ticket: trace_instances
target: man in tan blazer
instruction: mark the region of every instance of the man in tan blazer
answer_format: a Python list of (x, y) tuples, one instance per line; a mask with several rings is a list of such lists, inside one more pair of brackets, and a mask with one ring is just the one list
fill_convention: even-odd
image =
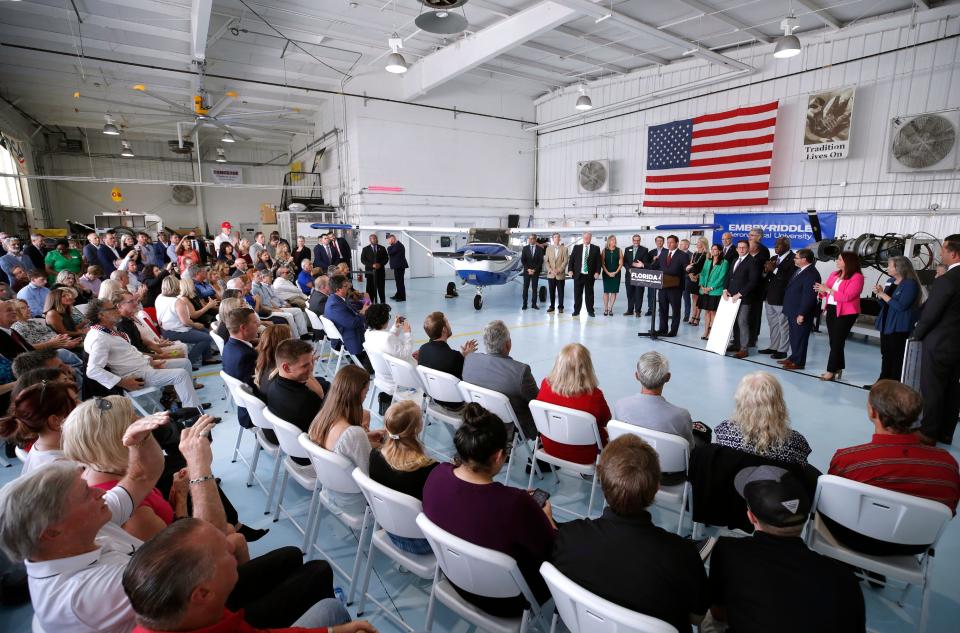
[[(547, 313), (553, 312), (556, 304), (560, 313), (563, 314), (564, 288), (569, 255), (566, 245), (562, 243), (560, 233), (554, 233), (551, 238), (551, 244), (547, 246), (545, 254), (545, 262), (549, 289), (550, 305)], [(558, 300), (555, 305), (555, 296)]]

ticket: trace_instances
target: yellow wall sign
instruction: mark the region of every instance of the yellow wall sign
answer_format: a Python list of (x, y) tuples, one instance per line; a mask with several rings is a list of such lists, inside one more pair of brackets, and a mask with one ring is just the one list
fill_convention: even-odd
[(123, 196), (121, 191), (119, 187), (114, 187), (111, 191), (111, 197), (114, 202), (123, 202)]

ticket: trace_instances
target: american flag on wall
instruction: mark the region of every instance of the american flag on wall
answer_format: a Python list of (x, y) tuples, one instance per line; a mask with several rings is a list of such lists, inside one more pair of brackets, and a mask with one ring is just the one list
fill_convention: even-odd
[(643, 207), (715, 207), (767, 205), (778, 101), (761, 105), (745, 107), (649, 127), (648, 132), (648, 150)]

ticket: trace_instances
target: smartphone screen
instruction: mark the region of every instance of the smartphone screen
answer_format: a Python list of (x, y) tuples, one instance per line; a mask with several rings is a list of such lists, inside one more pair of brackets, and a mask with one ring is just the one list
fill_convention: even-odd
[(534, 490), (531, 494), (531, 496), (536, 503), (542, 508), (550, 497), (550, 493), (545, 490), (539, 488)]

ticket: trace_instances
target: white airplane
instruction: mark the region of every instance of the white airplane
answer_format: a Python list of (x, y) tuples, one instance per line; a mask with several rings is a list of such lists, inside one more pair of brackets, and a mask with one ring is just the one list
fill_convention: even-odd
[[(474, 299), (475, 310), (481, 310), (483, 303), (482, 292), (484, 287), (504, 285), (515, 280), (522, 273), (521, 256), (522, 242), (511, 248), (511, 236), (526, 236), (533, 234), (547, 236), (557, 233), (564, 235), (578, 235), (595, 230), (604, 234), (646, 233), (673, 231), (712, 230), (722, 228), (715, 224), (675, 224), (652, 226), (587, 226), (556, 228), (552, 227), (511, 228), (507, 229), (422, 226), (415, 227), (400, 225), (393, 226), (320, 223), (313, 223), (311, 229), (367, 231), (402, 234), (427, 251), (430, 256), (447, 260), (459, 278), (462, 285), (474, 285), (478, 291)], [(468, 235), (467, 243), (453, 251), (434, 251), (416, 239), (413, 234), (450, 235)], [(447, 295), (455, 294), (456, 286), (453, 281), (447, 285)], [(547, 288), (541, 285), (539, 301), (546, 301)]]

